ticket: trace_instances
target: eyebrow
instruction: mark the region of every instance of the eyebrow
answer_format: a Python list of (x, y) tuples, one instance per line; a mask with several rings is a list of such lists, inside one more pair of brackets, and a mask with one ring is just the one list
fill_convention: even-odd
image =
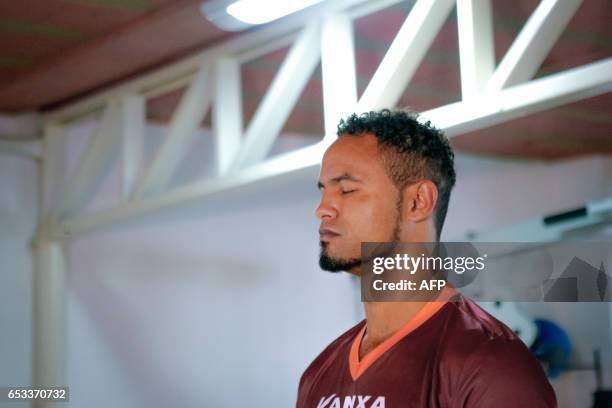
[[(333, 178), (329, 180), (329, 184), (336, 184), (342, 181), (349, 181), (360, 182), (362, 181), (358, 178), (347, 173), (345, 173), (341, 175)], [(325, 187), (323, 183), (319, 180), (317, 183), (318, 189), (321, 189)]]

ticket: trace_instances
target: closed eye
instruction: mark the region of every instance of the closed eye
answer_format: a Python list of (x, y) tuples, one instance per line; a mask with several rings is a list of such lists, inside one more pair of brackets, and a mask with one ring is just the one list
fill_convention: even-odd
[(348, 194), (356, 191), (358, 190), (355, 189), (351, 190), (343, 190), (342, 192), (343, 196), (345, 194)]

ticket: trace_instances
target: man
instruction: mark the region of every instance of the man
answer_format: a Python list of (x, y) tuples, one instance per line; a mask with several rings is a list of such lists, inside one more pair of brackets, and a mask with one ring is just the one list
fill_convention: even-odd
[[(471, 300), (455, 292), (453, 297), (427, 302), (364, 302), (365, 319), (335, 340), (310, 364), (299, 381), (297, 408), (398, 407), (556, 407), (555, 395), (539, 363), (516, 335), (506, 326), (485, 312)], [(361, 263), (360, 242), (397, 242), (414, 243), (439, 241), (452, 189), (455, 183), (454, 156), (446, 138), (438, 129), (418, 122), (415, 116), (406, 112), (384, 110), (350, 117), (338, 125), (338, 138), (325, 153), (321, 167), (319, 185), (322, 195), (316, 214), (320, 221), (320, 267), (331, 272), (346, 271), (359, 276)]]

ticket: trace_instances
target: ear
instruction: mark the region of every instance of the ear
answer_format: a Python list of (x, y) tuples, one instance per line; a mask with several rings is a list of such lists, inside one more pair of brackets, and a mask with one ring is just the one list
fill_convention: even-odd
[(404, 188), (402, 215), (404, 220), (409, 220), (415, 222), (419, 222), (431, 217), (436, 205), (438, 196), (438, 191), (436, 185), (430, 180), (420, 180)]

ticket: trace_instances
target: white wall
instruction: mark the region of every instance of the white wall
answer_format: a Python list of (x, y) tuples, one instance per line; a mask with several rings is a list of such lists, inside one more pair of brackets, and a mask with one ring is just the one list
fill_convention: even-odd
[[(70, 326), (69, 382), (73, 389), (74, 406), (129, 406), (127, 400), (144, 407), (189, 407), (286, 406), (294, 401), (298, 377), (308, 362), (333, 338), (358, 320), (351, 283), (346, 277), (319, 272), (317, 265), (317, 225), (312, 214), (312, 195), (285, 196), (277, 191), (262, 197), (246, 196), (221, 208), (210, 208), (196, 217), (189, 217), (117, 232), (96, 234), (70, 245)], [(100, 395), (95, 404), (89, 403), (92, 394), (103, 393), (99, 384), (117, 384), (123, 390), (120, 404), (116, 395)], [(86, 377), (82, 374), (86, 367), (93, 368)]]
[[(317, 266), (317, 221), (313, 213), (319, 197), (315, 187), (316, 171), (299, 177), (230, 194), (189, 208), (87, 235), (68, 245), (68, 382), (71, 389), (71, 407), (234, 407), (238, 406), (281, 407), (294, 405), (298, 377), (311, 359), (330, 341), (361, 318), (355, 281), (347, 276), (320, 272)], [(560, 163), (503, 162), (459, 156), (457, 162), (459, 182), (453, 196), (444, 235), (447, 239), (461, 239), (468, 230), (479, 230), (577, 206), (591, 199), (612, 195), (612, 160), (595, 157)], [(0, 155), (0, 182), (5, 193), (0, 198), (0, 252), (3, 266), (0, 278), (0, 327), (3, 333), (0, 351), (0, 384), (24, 384), (29, 382), (30, 263), (25, 246), (33, 231), (36, 176), (32, 163)], [(205, 173), (209, 140), (204, 133), (190, 155), (192, 164), (177, 179), (190, 179), (196, 171)], [(118, 191), (116, 169), (102, 188), (93, 207), (108, 206)], [(158, 144), (162, 137), (158, 129), (150, 128), (151, 147)], [(74, 139), (84, 139), (85, 127), (70, 136)], [(582, 402), (589, 390), (576, 397)]]
[[(31, 278), (30, 240), (35, 231), (37, 198), (37, 166), (33, 160), (0, 151), (0, 386), (9, 386), (30, 385), (31, 379)], [(10, 405), (6, 406), (24, 406), (22, 405)]]
[(532, 218), (556, 213), (579, 207), (591, 200), (612, 196), (612, 162), (610, 158), (593, 156), (589, 158), (558, 162), (514, 161), (504, 161), (478, 158), (471, 156), (460, 155), (457, 161), (457, 184), (452, 197), (445, 227), (443, 239), (458, 239), (465, 236), (468, 231), (484, 231)]

